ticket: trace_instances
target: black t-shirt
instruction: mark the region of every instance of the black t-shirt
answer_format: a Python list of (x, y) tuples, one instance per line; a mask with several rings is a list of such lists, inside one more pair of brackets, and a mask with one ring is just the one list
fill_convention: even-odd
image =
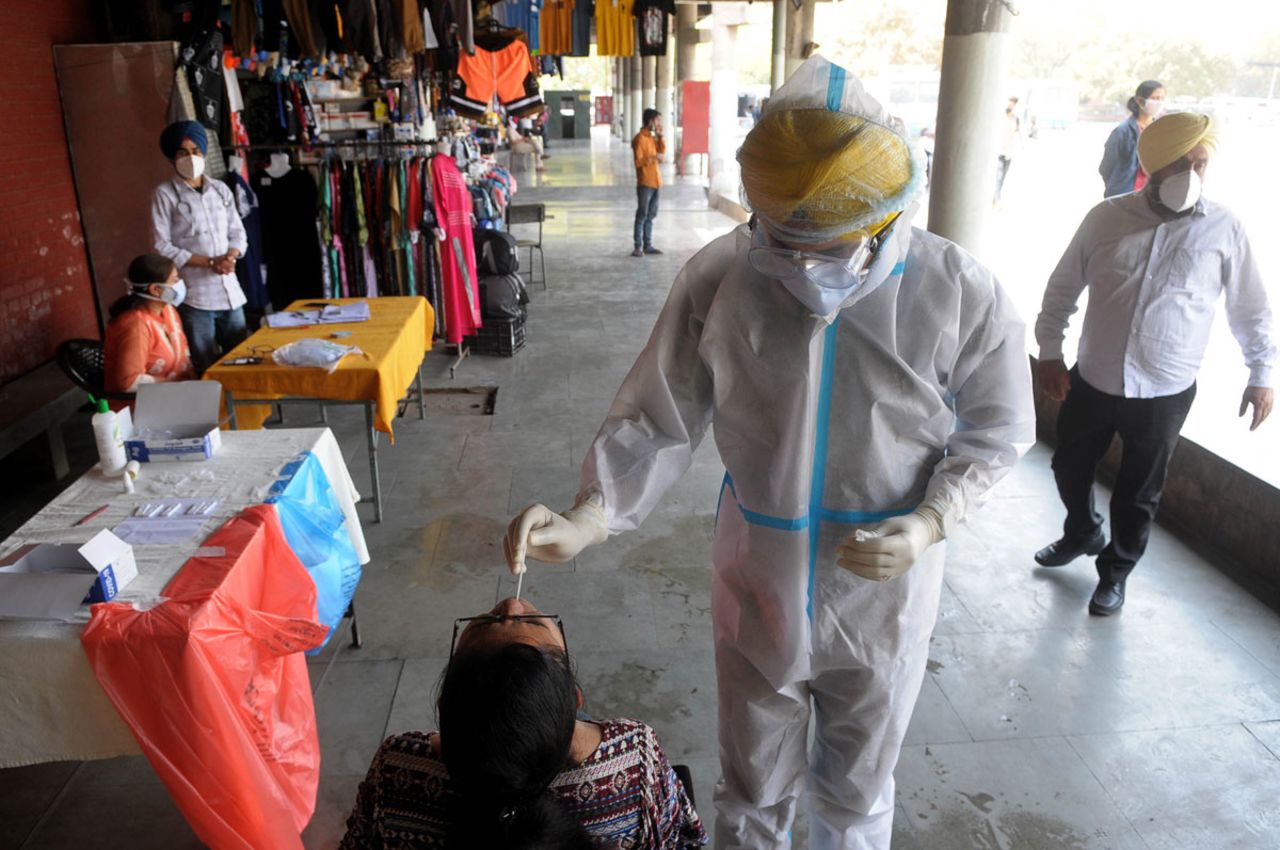
[(666, 56), (669, 24), (668, 16), (676, 14), (675, 0), (636, 0), (632, 9), (639, 23), (639, 34), (637, 49), (640, 56)]

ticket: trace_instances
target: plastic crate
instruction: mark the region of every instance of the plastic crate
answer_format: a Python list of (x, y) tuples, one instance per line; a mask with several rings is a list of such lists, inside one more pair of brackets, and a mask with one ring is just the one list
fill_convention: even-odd
[(486, 317), (476, 335), (465, 337), (464, 341), (473, 354), (487, 354), (508, 357), (514, 356), (525, 344), (525, 319), (506, 319)]

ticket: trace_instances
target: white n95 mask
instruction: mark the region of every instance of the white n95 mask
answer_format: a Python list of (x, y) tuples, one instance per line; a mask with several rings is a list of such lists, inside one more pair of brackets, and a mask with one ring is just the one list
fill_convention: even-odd
[(748, 261), (755, 270), (766, 277), (778, 280), (793, 296), (817, 315), (825, 317), (840, 307), (865, 281), (867, 274), (865, 267), (872, 250), (872, 240), (865, 239), (831, 253), (806, 252), (768, 245), (762, 227), (757, 225), (752, 235), (752, 246), (748, 252)]
[(1202, 194), (1202, 182), (1198, 174), (1193, 170), (1189, 170), (1162, 180), (1158, 187), (1158, 196), (1162, 205), (1174, 212), (1182, 212), (1194, 206)]
[(199, 178), (204, 174), (205, 168), (205, 158), (201, 155), (191, 155), (189, 156), (181, 157), (175, 160), (175, 167), (180, 176), (190, 180)]

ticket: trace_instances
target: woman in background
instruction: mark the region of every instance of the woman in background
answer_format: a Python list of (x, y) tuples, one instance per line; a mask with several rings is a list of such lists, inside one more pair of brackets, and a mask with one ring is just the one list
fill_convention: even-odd
[(1129, 98), (1127, 107), (1131, 115), (1115, 128), (1107, 139), (1099, 171), (1105, 183), (1104, 198), (1128, 193), (1142, 189), (1148, 178), (1139, 165), (1137, 157), (1137, 141), (1141, 132), (1164, 111), (1165, 87), (1157, 80), (1147, 80), (1139, 85), (1134, 96)]

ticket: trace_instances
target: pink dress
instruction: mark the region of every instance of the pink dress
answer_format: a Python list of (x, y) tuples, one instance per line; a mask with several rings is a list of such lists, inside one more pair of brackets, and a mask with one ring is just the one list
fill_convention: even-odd
[(441, 247), (442, 280), (444, 293), (447, 342), (454, 344), (460, 343), (464, 337), (473, 335), (482, 324), (472, 232), (472, 200), (463, 177), (454, 159), (446, 155), (437, 155), (432, 160), (433, 194), (438, 222), (446, 237)]

